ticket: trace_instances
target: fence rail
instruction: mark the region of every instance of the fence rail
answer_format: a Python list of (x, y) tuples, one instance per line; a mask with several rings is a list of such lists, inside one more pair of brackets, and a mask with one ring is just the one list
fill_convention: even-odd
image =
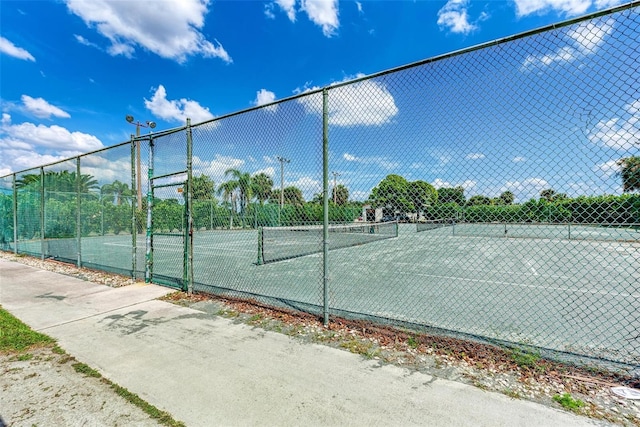
[(497, 343), (534, 346), (552, 357), (606, 364), (631, 371), (640, 365), (640, 31), (640, 3), (634, 2), (605, 12), (366, 77), (340, 83), (210, 121), (146, 135), (123, 144), (63, 161), (0, 177), (0, 248), (152, 280), (178, 288), (245, 298), (315, 313), (326, 320), (337, 315), (387, 322)]

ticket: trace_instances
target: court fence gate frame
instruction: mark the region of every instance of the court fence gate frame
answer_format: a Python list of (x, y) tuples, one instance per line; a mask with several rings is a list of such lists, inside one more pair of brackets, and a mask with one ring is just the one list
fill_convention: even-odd
[[(112, 272), (188, 291), (251, 300), (272, 306), (313, 313), (328, 323), (332, 317), (347, 317), (511, 347), (527, 348), (553, 359), (620, 369), (638, 375), (640, 364), (640, 85), (640, 2), (635, 1), (608, 10), (368, 76), (303, 91), (291, 97), (201, 122), (135, 137), (122, 144), (0, 177), (0, 249)], [(367, 212), (377, 211), (374, 222), (367, 222)], [(146, 187), (146, 198), (135, 192)]]

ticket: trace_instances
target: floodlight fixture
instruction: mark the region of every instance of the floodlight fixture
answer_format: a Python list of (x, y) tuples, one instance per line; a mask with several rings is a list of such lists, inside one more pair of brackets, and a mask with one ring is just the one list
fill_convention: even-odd
[(127, 122), (132, 123), (133, 123), (134, 119), (135, 118), (131, 115), (126, 115), (125, 119), (126, 119)]

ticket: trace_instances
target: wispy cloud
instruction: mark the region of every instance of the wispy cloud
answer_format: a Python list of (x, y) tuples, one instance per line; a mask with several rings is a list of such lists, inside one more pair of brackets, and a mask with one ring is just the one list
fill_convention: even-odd
[(0, 53), (4, 54), (20, 59), (35, 62), (35, 57), (26, 50), (22, 48), (16, 46), (10, 41), (4, 37), (0, 37)]
[(383, 169), (388, 170), (397, 169), (400, 165), (400, 163), (393, 161), (388, 160), (387, 158), (381, 157), (358, 157), (348, 153), (344, 153), (342, 157), (345, 161), (350, 162), (363, 164), (368, 165), (375, 165)]
[[(468, 11), (469, 0), (449, 0), (438, 12), (438, 18), (437, 23), (441, 29), (447, 29), (453, 33), (468, 34), (477, 29), (476, 25), (470, 22)], [(482, 15), (483, 18), (486, 15)]]
[(485, 155), (481, 153), (470, 153), (465, 156), (465, 159), (472, 160), (477, 160), (484, 159), (485, 157)]
[(39, 118), (49, 118), (52, 116), (62, 118), (70, 118), (69, 114), (63, 110), (57, 107), (50, 104), (42, 98), (33, 98), (27, 95), (22, 95), (21, 99), (23, 103), (26, 110), (30, 113)]
[(592, 0), (514, 0), (517, 15), (521, 17), (535, 13), (540, 13), (551, 10), (571, 16), (579, 15), (585, 13), (592, 4)]
[[(120, 55), (132, 57), (137, 47), (141, 47), (162, 57), (174, 60), (180, 63), (185, 62), (189, 56), (216, 57), (228, 63), (233, 61), (222, 45), (216, 40), (208, 41), (201, 31), (203, 29), (210, 2), (206, 0), (182, 0), (178, 2), (166, 1), (154, 2), (153, 7), (149, 7), (150, 3), (142, 1), (136, 2), (128, 2), (101, 0), (93, 0), (89, 2), (82, 0), (66, 0), (68, 9), (83, 20), (88, 27), (92, 28), (109, 40), (110, 46), (106, 49), (112, 56)], [(87, 39), (75, 38), (80, 42)]]
[[(296, 22), (297, 11), (304, 12), (311, 21), (322, 29), (323, 33), (326, 37), (330, 37), (334, 36), (340, 25), (339, 21), (338, 0), (276, 0), (265, 5), (265, 15), (271, 19), (275, 19), (275, 14), (274, 9), (278, 8), (285, 13), (288, 18), (291, 22)], [(361, 4), (358, 9), (361, 10)]]
[(210, 112), (208, 108), (201, 106), (198, 102), (184, 98), (177, 100), (168, 100), (166, 91), (163, 85), (159, 85), (150, 100), (145, 99), (145, 107), (157, 117), (166, 120), (184, 124), (189, 117), (194, 124), (206, 121), (214, 118), (214, 115)]
[(591, 142), (618, 150), (629, 150), (640, 145), (640, 99), (624, 106), (624, 110), (619, 117), (615, 117), (598, 122), (589, 133), (588, 137)]
[(540, 68), (546, 67), (554, 63), (568, 63), (589, 55), (595, 54), (607, 36), (613, 32), (615, 22), (611, 19), (604, 22), (595, 23), (590, 21), (581, 23), (566, 33), (567, 44), (549, 53), (534, 55), (529, 55), (524, 61), (521, 70), (525, 72)]

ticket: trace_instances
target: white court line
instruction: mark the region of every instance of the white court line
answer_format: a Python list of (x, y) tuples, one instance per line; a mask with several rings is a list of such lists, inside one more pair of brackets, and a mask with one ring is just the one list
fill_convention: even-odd
[[(541, 274), (534, 270), (533, 274), (528, 272), (522, 271), (514, 271), (500, 270), (500, 272), (508, 274), (516, 275), (535, 276), (544, 278), (563, 279), (571, 279), (575, 278), (571, 276), (558, 275), (548, 274)], [(487, 270), (457, 266), (456, 268), (461, 269), (468, 271), (482, 273), (486, 273)], [(394, 265), (405, 265), (416, 266), (416, 263), (394, 263)]]
[(421, 273), (411, 273), (399, 271), (395, 273), (410, 275), (417, 275), (426, 277), (430, 277), (442, 279), (459, 280), (481, 283), (483, 283), (514, 286), (547, 290), (552, 290), (590, 294), (597, 294), (610, 296), (627, 297), (640, 298), (640, 294), (633, 294), (592, 290), (586, 290), (569, 288), (553, 287), (530, 285), (519, 283), (496, 281), (481, 279), (461, 278), (463, 277), (433, 275)]
[(525, 263), (529, 266), (531, 270), (534, 274), (534, 276), (538, 276), (538, 274), (530, 261), (525, 261)]

